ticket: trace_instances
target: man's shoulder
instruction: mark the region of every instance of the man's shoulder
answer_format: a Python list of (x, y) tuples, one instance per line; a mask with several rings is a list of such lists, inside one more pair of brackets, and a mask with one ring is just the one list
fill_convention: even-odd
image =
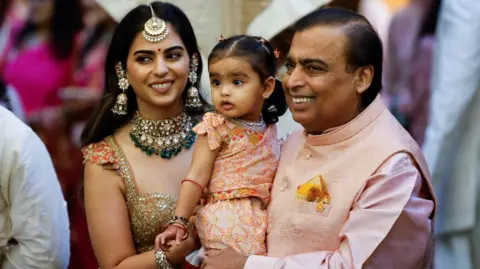
[(0, 125), (3, 130), (0, 132), (1, 134), (2, 140), (6, 140), (5, 139), (18, 141), (18, 140), (24, 138), (22, 137), (33, 135), (34, 133), (32, 129), (9, 110), (2, 106), (0, 106)]
[(40, 139), (30, 127), (18, 118), (10, 111), (4, 107), (0, 106), (0, 125), (2, 129), (0, 132), (0, 154), (11, 154), (15, 152), (22, 153), (26, 148), (37, 147), (42, 144)]

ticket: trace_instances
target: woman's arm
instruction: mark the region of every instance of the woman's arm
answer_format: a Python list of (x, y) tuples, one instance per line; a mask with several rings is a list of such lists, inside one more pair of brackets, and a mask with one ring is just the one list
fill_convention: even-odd
[[(134, 245), (130, 224), (128, 211), (123, 191), (124, 187), (122, 180), (112, 171), (106, 170), (102, 166), (87, 162), (85, 166), (85, 183), (84, 187), (85, 195), (85, 202), (89, 232), (95, 254), (101, 269), (129, 269), (133, 268), (152, 269), (157, 269), (153, 250), (141, 254), (137, 254)], [(166, 256), (172, 264), (182, 264), (186, 254), (193, 250), (193, 239), (184, 241), (181, 245), (174, 247)]]

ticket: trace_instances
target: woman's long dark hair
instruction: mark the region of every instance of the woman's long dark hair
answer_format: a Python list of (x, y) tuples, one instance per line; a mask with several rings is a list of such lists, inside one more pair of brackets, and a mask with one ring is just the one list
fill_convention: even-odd
[[(209, 64), (224, 58), (231, 57), (238, 57), (247, 60), (250, 64), (252, 68), (258, 75), (263, 83), (265, 81), (270, 77), (275, 78), (277, 65), (277, 60), (272, 45), (267, 41), (259, 37), (243, 35), (236, 35), (219, 42), (213, 49), (208, 59)], [(262, 115), (265, 123), (270, 124), (278, 122), (278, 118), (284, 114), (287, 109), (287, 105), (283, 88), (280, 81), (276, 79), (273, 93), (264, 102), (262, 110)]]
[[(120, 117), (115, 116), (111, 111), (116, 101), (117, 96), (122, 92), (118, 86), (118, 79), (115, 70), (115, 65), (120, 61), (125, 68), (129, 50), (135, 37), (139, 33), (144, 29), (144, 23), (152, 17), (150, 7), (146, 5), (140, 5), (128, 13), (117, 26), (112, 38), (107, 57), (105, 67), (105, 86), (103, 95), (98, 105), (88, 121), (81, 136), (82, 146), (85, 146), (91, 143), (98, 142), (111, 135), (118, 129), (127, 123), (131, 119), (138, 107), (135, 94), (130, 85), (126, 92), (128, 98), (127, 111), (127, 115)], [(156, 16), (171, 24), (182, 40), (190, 57), (195, 53), (199, 54), (199, 51), (195, 35), (191, 24), (184, 12), (173, 4), (155, 1), (151, 5), (154, 10)], [(187, 95), (187, 89), (192, 85), (188, 81), (181, 99), (185, 102)], [(199, 56), (198, 77), (201, 77), (203, 66), (201, 58)], [(206, 104), (203, 99), (202, 104)]]
[[(77, 0), (54, 0), (54, 12), (50, 24), (50, 40), (51, 49), (54, 54), (59, 60), (63, 60), (71, 56), (75, 45), (75, 36), (82, 27), (83, 26), (80, 6)], [(20, 31), (16, 37), (14, 44), (14, 48), (20, 48), (28, 36), (37, 30), (37, 26), (30, 21), (27, 21), (24, 27)]]

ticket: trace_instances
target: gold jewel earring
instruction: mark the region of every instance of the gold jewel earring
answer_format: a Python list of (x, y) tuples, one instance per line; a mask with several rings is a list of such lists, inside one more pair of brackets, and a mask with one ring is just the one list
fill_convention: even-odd
[(191, 85), (192, 86), (188, 89), (187, 96), (185, 106), (188, 110), (192, 112), (196, 112), (200, 111), (202, 107), (202, 103), (201, 103), (198, 89), (195, 86), (196, 83), (198, 78), (197, 73), (199, 61), (197, 52), (192, 57), (190, 67), (189, 78)]
[(127, 114), (127, 105), (128, 99), (126, 93), (125, 93), (129, 86), (128, 80), (127, 80), (125, 72), (123, 69), (121, 62), (118, 62), (115, 67), (118, 79), (118, 84), (119, 88), (123, 91), (117, 97), (116, 102), (114, 106), (111, 111), (115, 114), (119, 116), (123, 116)]

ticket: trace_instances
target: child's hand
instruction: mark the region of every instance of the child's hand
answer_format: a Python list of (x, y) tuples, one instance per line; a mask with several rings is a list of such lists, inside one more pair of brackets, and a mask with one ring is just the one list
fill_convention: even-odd
[(174, 225), (169, 225), (165, 231), (157, 236), (155, 240), (155, 248), (157, 249), (168, 250), (169, 246), (166, 243), (172, 240), (175, 240), (177, 245), (181, 243), (181, 242), (184, 238), (185, 234), (185, 231), (181, 228)]

